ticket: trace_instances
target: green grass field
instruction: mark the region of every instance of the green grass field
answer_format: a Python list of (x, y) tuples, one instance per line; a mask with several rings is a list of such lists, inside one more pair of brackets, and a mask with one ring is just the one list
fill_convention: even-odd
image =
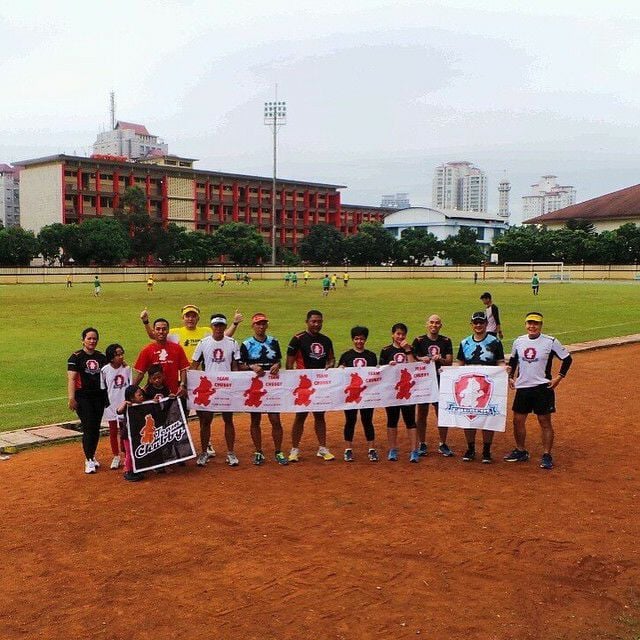
[(250, 316), (257, 311), (263, 311), (271, 317), (270, 332), (277, 336), (284, 348), (292, 335), (303, 328), (306, 310), (317, 307), (325, 314), (324, 332), (332, 338), (338, 354), (350, 347), (349, 328), (358, 323), (370, 328), (369, 348), (377, 352), (388, 342), (391, 324), (400, 321), (408, 324), (411, 338), (423, 332), (425, 317), (437, 312), (444, 320), (443, 333), (453, 339), (455, 351), (461, 338), (469, 334), (469, 317), (474, 310), (483, 309), (478, 296), (487, 288), (501, 311), (506, 351), (515, 337), (523, 332), (523, 316), (528, 310), (540, 310), (545, 316), (544, 331), (556, 336), (565, 344), (594, 339), (640, 332), (640, 292), (634, 283), (543, 283), (540, 296), (534, 300), (529, 284), (477, 283), (443, 280), (361, 280), (353, 279), (346, 290), (339, 281), (338, 290), (323, 298), (318, 280), (289, 290), (280, 282), (255, 282), (248, 286), (230, 280), (224, 288), (208, 282), (157, 283), (152, 293), (147, 293), (145, 283), (105, 284), (101, 298), (94, 298), (92, 284), (77, 284), (69, 291), (62, 285), (0, 286), (0, 298), (3, 333), (0, 349), (0, 431), (76, 418), (66, 407), (66, 359), (72, 351), (81, 347), (80, 333), (85, 326), (95, 326), (100, 332), (99, 350), (103, 351), (110, 342), (120, 342), (125, 348), (127, 362), (131, 364), (148, 339), (138, 318), (140, 310), (147, 305), (151, 317), (165, 316), (173, 324), (180, 324), (180, 308), (188, 302), (200, 305), (205, 323), (212, 312), (223, 312), (229, 317), (237, 307), (245, 314), (245, 322), (239, 327), (236, 337), (242, 339), (251, 333)]

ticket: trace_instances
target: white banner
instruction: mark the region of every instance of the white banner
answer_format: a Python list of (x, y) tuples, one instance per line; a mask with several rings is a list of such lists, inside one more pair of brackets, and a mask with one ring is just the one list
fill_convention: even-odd
[(250, 371), (240, 372), (210, 373), (194, 370), (188, 371), (189, 408), (207, 411), (274, 412), (330, 411), (360, 408), (370, 408), (431, 402), (437, 402), (438, 390), (434, 363), (412, 363), (374, 367), (336, 368), (324, 370), (282, 370), (276, 377), (267, 373), (260, 378)]
[(481, 429), (504, 432), (506, 423), (508, 375), (505, 369), (498, 366), (469, 365), (458, 367), (443, 367), (441, 370), (438, 421), (438, 426)]

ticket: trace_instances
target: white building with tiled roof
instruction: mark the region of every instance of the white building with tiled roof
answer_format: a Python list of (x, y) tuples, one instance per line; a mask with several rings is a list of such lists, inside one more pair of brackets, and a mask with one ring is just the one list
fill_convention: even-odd
[(93, 154), (124, 157), (131, 160), (135, 160), (159, 153), (163, 155), (168, 155), (168, 145), (157, 136), (150, 134), (145, 126), (140, 124), (118, 121), (114, 129), (106, 132), (99, 133), (93, 147)]

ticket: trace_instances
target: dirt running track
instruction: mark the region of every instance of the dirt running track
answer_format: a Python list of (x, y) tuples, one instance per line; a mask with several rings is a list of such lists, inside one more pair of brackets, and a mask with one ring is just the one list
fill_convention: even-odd
[[(247, 416), (238, 417), (240, 468), (226, 468), (220, 457), (203, 469), (189, 466), (136, 484), (125, 483), (119, 472), (102, 470), (94, 476), (84, 476), (79, 443), (23, 452), (0, 464), (2, 507), (0, 526), (0, 639), (104, 639), (297, 638), (560, 639), (637, 638), (640, 634), (639, 475), (637, 453), (637, 367), (640, 345), (577, 354), (572, 372), (559, 388), (556, 427), (556, 468), (549, 473), (538, 469), (540, 448), (537, 428), (530, 428), (529, 448), (534, 456), (530, 463), (482, 465), (431, 454), (418, 465), (366, 461), (361, 431), (357, 432), (357, 461), (325, 463), (313, 455), (315, 438), (308, 426), (303, 441), (305, 459), (299, 465), (252, 467)], [(330, 444), (336, 453), (342, 452), (340, 415), (330, 414)], [(510, 425), (506, 434), (498, 434), (494, 447), (497, 458), (513, 447)], [(461, 454), (462, 432), (454, 431), (450, 443)], [(216, 418), (214, 444), (222, 451), (222, 430)], [(102, 462), (109, 462), (108, 441), (101, 441)], [(437, 442), (429, 423), (430, 448)]]

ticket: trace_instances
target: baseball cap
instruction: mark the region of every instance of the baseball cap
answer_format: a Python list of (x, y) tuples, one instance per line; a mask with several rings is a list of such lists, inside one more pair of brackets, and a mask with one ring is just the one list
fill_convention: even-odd
[(269, 321), (266, 315), (262, 313), (257, 313), (253, 315), (252, 319), (252, 323), (255, 323), (263, 321)]
[(211, 325), (222, 324), (227, 325), (227, 319), (225, 315), (220, 313), (214, 313), (216, 314), (212, 314), (210, 323)]
[(525, 321), (531, 321), (540, 322), (540, 324), (543, 320), (543, 315), (539, 312), (530, 312), (525, 316)]
[(486, 323), (487, 321), (486, 315), (485, 315), (484, 311), (477, 311), (472, 314), (471, 318), (471, 322), (481, 321)]
[(185, 305), (182, 309), (182, 316), (183, 316), (190, 312), (195, 312), (199, 317), (200, 313), (200, 309), (196, 305), (192, 305), (188, 304), (190, 305)]

